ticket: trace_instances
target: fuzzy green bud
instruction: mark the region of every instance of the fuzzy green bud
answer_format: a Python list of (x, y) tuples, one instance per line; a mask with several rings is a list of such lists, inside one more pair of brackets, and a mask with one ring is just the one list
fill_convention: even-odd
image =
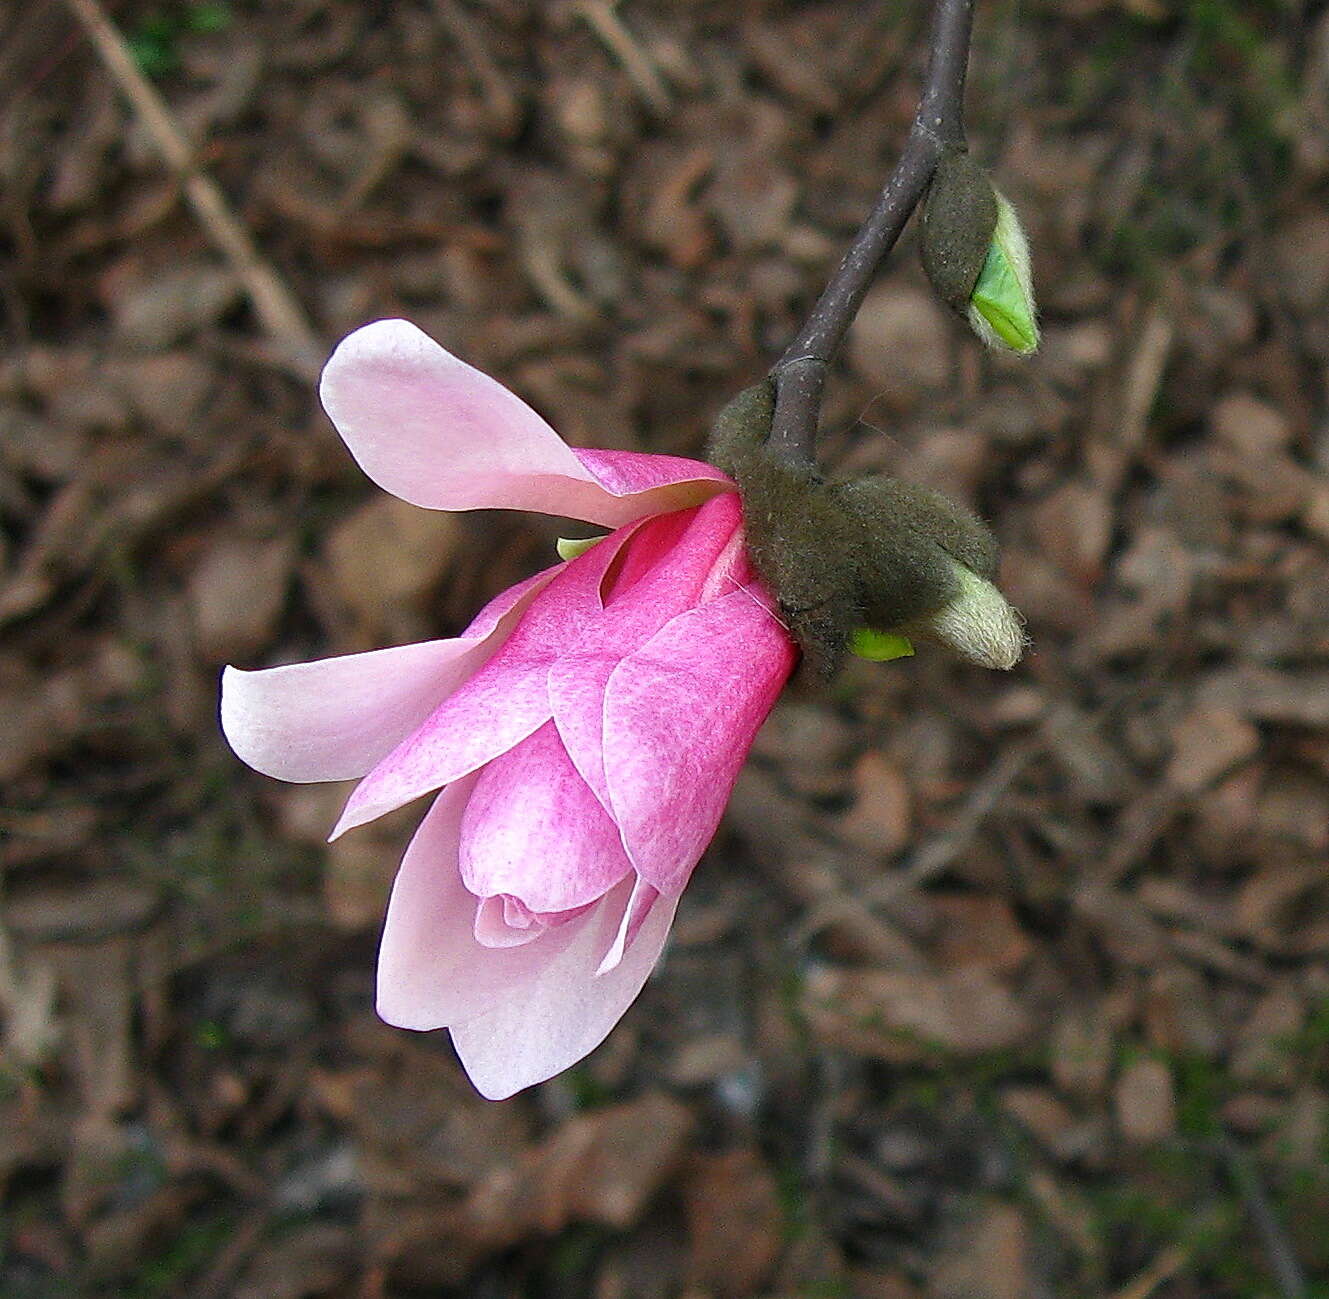
[(988, 177), (963, 146), (951, 146), (944, 152), (932, 177), (923, 211), (920, 250), (924, 268), (935, 291), (948, 306), (963, 314), (986, 261), (998, 218), (996, 191)]
[(1023, 622), (993, 583), (956, 563), (957, 592), (942, 607), (907, 628), (913, 636), (944, 644), (967, 661), (992, 669), (1009, 670), (1019, 662), (1027, 642)]
[(991, 583), (997, 560), (996, 544), (989, 530), (973, 514), (945, 496), (922, 486), (880, 475), (828, 482), (810, 465), (783, 460), (766, 447), (773, 411), (773, 386), (767, 381), (737, 396), (716, 422), (709, 449), (712, 461), (735, 479), (742, 495), (748, 549), (755, 567), (776, 598), (782, 618), (799, 644), (811, 670), (829, 680), (850, 652), (882, 662), (911, 653), (914, 636), (943, 644), (973, 662), (1009, 668), (1017, 659), (1024, 640), (1018, 619)]
[(1027, 355), (1037, 349), (1039, 340), (1028, 244), (1013, 207), (961, 145), (946, 150), (931, 181), (923, 216), (921, 248), (923, 264), (936, 293), (954, 310), (965, 317), (985, 344)]

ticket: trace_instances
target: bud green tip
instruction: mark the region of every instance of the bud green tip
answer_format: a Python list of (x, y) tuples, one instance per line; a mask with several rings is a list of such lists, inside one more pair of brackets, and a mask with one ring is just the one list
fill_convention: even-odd
[(970, 323), (983, 342), (992, 347), (1009, 349), (1021, 355), (1032, 354), (1040, 343), (1033, 292), (1028, 244), (1013, 207), (1007, 199), (997, 191), (998, 218), (986, 259), (970, 297), (967, 314)]
[(1027, 642), (1022, 620), (994, 585), (957, 562), (955, 569), (958, 591), (942, 608), (912, 629), (916, 634), (924, 634), (947, 645), (966, 660), (988, 668), (1009, 670), (1019, 662)]
[(574, 559), (587, 552), (600, 541), (603, 537), (594, 537), (581, 539), (563, 538), (556, 539), (556, 550), (560, 559), (566, 562)]
[(887, 632), (861, 626), (852, 632), (849, 645), (850, 652), (860, 658), (875, 662), (885, 662), (913, 655), (915, 651), (911, 640), (897, 633)]

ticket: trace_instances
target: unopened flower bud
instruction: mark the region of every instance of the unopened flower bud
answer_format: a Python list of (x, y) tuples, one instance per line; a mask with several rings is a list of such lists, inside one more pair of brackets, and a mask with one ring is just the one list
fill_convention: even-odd
[(1027, 355), (1037, 349), (1039, 338), (1027, 241), (1012, 206), (963, 147), (954, 147), (944, 154), (931, 183), (923, 216), (921, 251), (924, 267), (937, 294), (965, 318), (985, 344)]
[(751, 560), (776, 599), (781, 617), (802, 649), (809, 669), (829, 680), (850, 653), (880, 662), (912, 654), (914, 636), (943, 644), (972, 662), (1008, 669), (1019, 659), (1024, 640), (1021, 622), (989, 580), (996, 573), (997, 547), (991, 532), (972, 513), (940, 493), (920, 485), (876, 475), (841, 481), (825, 481), (810, 464), (792, 463), (770, 452), (766, 445), (775, 401), (769, 380), (739, 395), (715, 422), (710, 445), (711, 460), (736, 479), (743, 498), (746, 535)]
[(966, 660), (988, 668), (1009, 670), (1019, 662), (1028, 640), (1021, 619), (993, 583), (957, 563), (954, 568), (958, 589), (956, 594), (937, 611), (908, 629), (915, 635), (943, 643)]

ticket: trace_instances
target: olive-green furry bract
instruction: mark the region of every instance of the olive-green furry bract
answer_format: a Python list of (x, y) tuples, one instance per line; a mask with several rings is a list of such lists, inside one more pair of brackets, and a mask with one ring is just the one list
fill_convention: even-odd
[(965, 602), (970, 577), (990, 588), (997, 561), (997, 546), (989, 530), (968, 510), (933, 489), (881, 475), (829, 482), (810, 464), (792, 462), (771, 452), (766, 443), (774, 410), (774, 385), (768, 380), (740, 393), (716, 421), (709, 448), (710, 459), (738, 483), (743, 500), (746, 538), (753, 563), (777, 599), (781, 612), (813, 671), (829, 679), (839, 669), (861, 630), (931, 636), (935, 618)]
[(963, 146), (952, 146), (944, 152), (931, 181), (923, 211), (920, 249), (923, 264), (934, 289), (947, 305), (963, 314), (983, 269), (998, 220), (997, 196), (987, 174), (975, 163)]

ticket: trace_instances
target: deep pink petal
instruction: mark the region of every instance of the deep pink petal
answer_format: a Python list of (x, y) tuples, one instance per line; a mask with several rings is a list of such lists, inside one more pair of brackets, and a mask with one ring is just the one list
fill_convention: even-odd
[(704, 601), (708, 587), (715, 579), (717, 562), (730, 551), (736, 538), (741, 537), (742, 509), (738, 493), (728, 492), (712, 498), (699, 507), (658, 516), (642, 524), (620, 557), (605, 586), (605, 604), (610, 607), (625, 605), (634, 610), (644, 607), (654, 610), (661, 602), (673, 613)]
[(761, 601), (756, 588), (743, 588), (672, 620), (640, 650), (623, 661), (608, 683), (604, 708), (604, 763), (613, 813), (634, 866), (642, 877), (668, 897), (678, 895), (712, 836), (753, 739), (794, 667), (796, 652), (787, 633)]
[(515, 746), (551, 717), (547, 680), (550, 669), (567, 647), (581, 645), (602, 617), (600, 590), (605, 574), (641, 525), (620, 528), (583, 555), (555, 570), (537, 599), (527, 603), (522, 618), (503, 645), (473, 677), (459, 686), (371, 769), (351, 795), (333, 837), (456, 780)]
[[(599, 761), (600, 706), (576, 680), (580, 660), (597, 681), (603, 677), (604, 659), (621, 659), (642, 645), (671, 618), (693, 605), (714, 577), (717, 556), (729, 554), (741, 520), (737, 496), (727, 492), (695, 508), (621, 528), (557, 572), (488, 663), (458, 689), (369, 772), (351, 796), (333, 837), (443, 786), (505, 753), (554, 715), (574, 763), (596, 793), (605, 792)], [(600, 594), (607, 584), (615, 593), (604, 607)]]
[(581, 919), (546, 929), (528, 944), (501, 949), (482, 945), (473, 937), (477, 899), (463, 886), (457, 864), (462, 814), (478, 777), (472, 775), (448, 787), (437, 797), (407, 849), (391, 893), (379, 954), (377, 1002), (381, 1018), (398, 1027), (420, 1030), (440, 1028), (487, 1011), (518, 992), (576, 938)]
[(641, 525), (614, 563), (607, 585), (610, 589), (608, 604), (593, 629), (580, 636), (549, 671), (549, 693), (553, 717), (574, 765), (607, 810), (610, 806), (605, 778), (603, 751), (604, 694), (609, 680), (623, 658), (638, 649), (669, 620), (711, 595), (718, 575), (730, 571), (729, 556), (741, 538), (741, 512), (736, 494), (715, 497), (698, 509), (653, 519)]
[(486, 607), (461, 636), (256, 671), (226, 668), (222, 676), (221, 725), (228, 741), (241, 760), (269, 776), (296, 782), (343, 780), (362, 776), (423, 722), (437, 706), (490, 658), (536, 595), (559, 570), (553, 567), (502, 593)]
[(515, 747), (547, 722), (551, 716), (546, 681), (548, 664), (523, 663), (479, 674), (463, 684), (414, 731), (375, 766), (352, 793), (330, 838), (334, 838), (465, 776)]
[[(674, 916), (677, 899), (657, 897), (617, 965), (598, 977), (596, 973), (620, 929), (633, 886), (626, 879), (580, 920), (551, 933), (575, 932), (572, 941), (542, 964), (538, 972), (487, 1012), (452, 1023), (451, 1032), (458, 1055), (479, 1092), (496, 1101), (547, 1079), (576, 1063), (601, 1043), (635, 999), (658, 960)], [(533, 945), (508, 951), (530, 952)]]
[(624, 657), (623, 653), (607, 652), (593, 655), (587, 654), (562, 659), (551, 667), (548, 676), (548, 689), (553, 719), (564, 747), (580, 776), (605, 810), (611, 809), (604, 767), (603, 746), (603, 700), (608, 681)]
[(382, 320), (358, 329), (339, 345), (324, 370), (320, 390), (325, 409), (365, 473), (387, 491), (420, 506), (453, 510), (489, 507), (532, 510), (616, 526), (650, 514), (694, 504), (733, 485), (717, 469), (694, 460), (605, 452), (574, 453), (536, 412), (496, 381), (451, 355), (416, 327), (402, 320)]
[(615, 496), (634, 496), (644, 492), (657, 492), (664, 488), (688, 487), (693, 489), (673, 504), (664, 496), (654, 500), (651, 512), (660, 515), (671, 509), (684, 509), (705, 499), (695, 494), (694, 483), (715, 483), (722, 492), (734, 492), (734, 484), (729, 477), (704, 460), (691, 460), (686, 456), (664, 456), (638, 451), (601, 451), (593, 447), (573, 447), (574, 456)]
[(482, 770), (463, 817), (459, 860), (463, 883), (476, 897), (511, 896), (535, 913), (564, 912), (596, 901), (632, 871), (616, 827), (571, 763), (552, 723), (547, 724)]

